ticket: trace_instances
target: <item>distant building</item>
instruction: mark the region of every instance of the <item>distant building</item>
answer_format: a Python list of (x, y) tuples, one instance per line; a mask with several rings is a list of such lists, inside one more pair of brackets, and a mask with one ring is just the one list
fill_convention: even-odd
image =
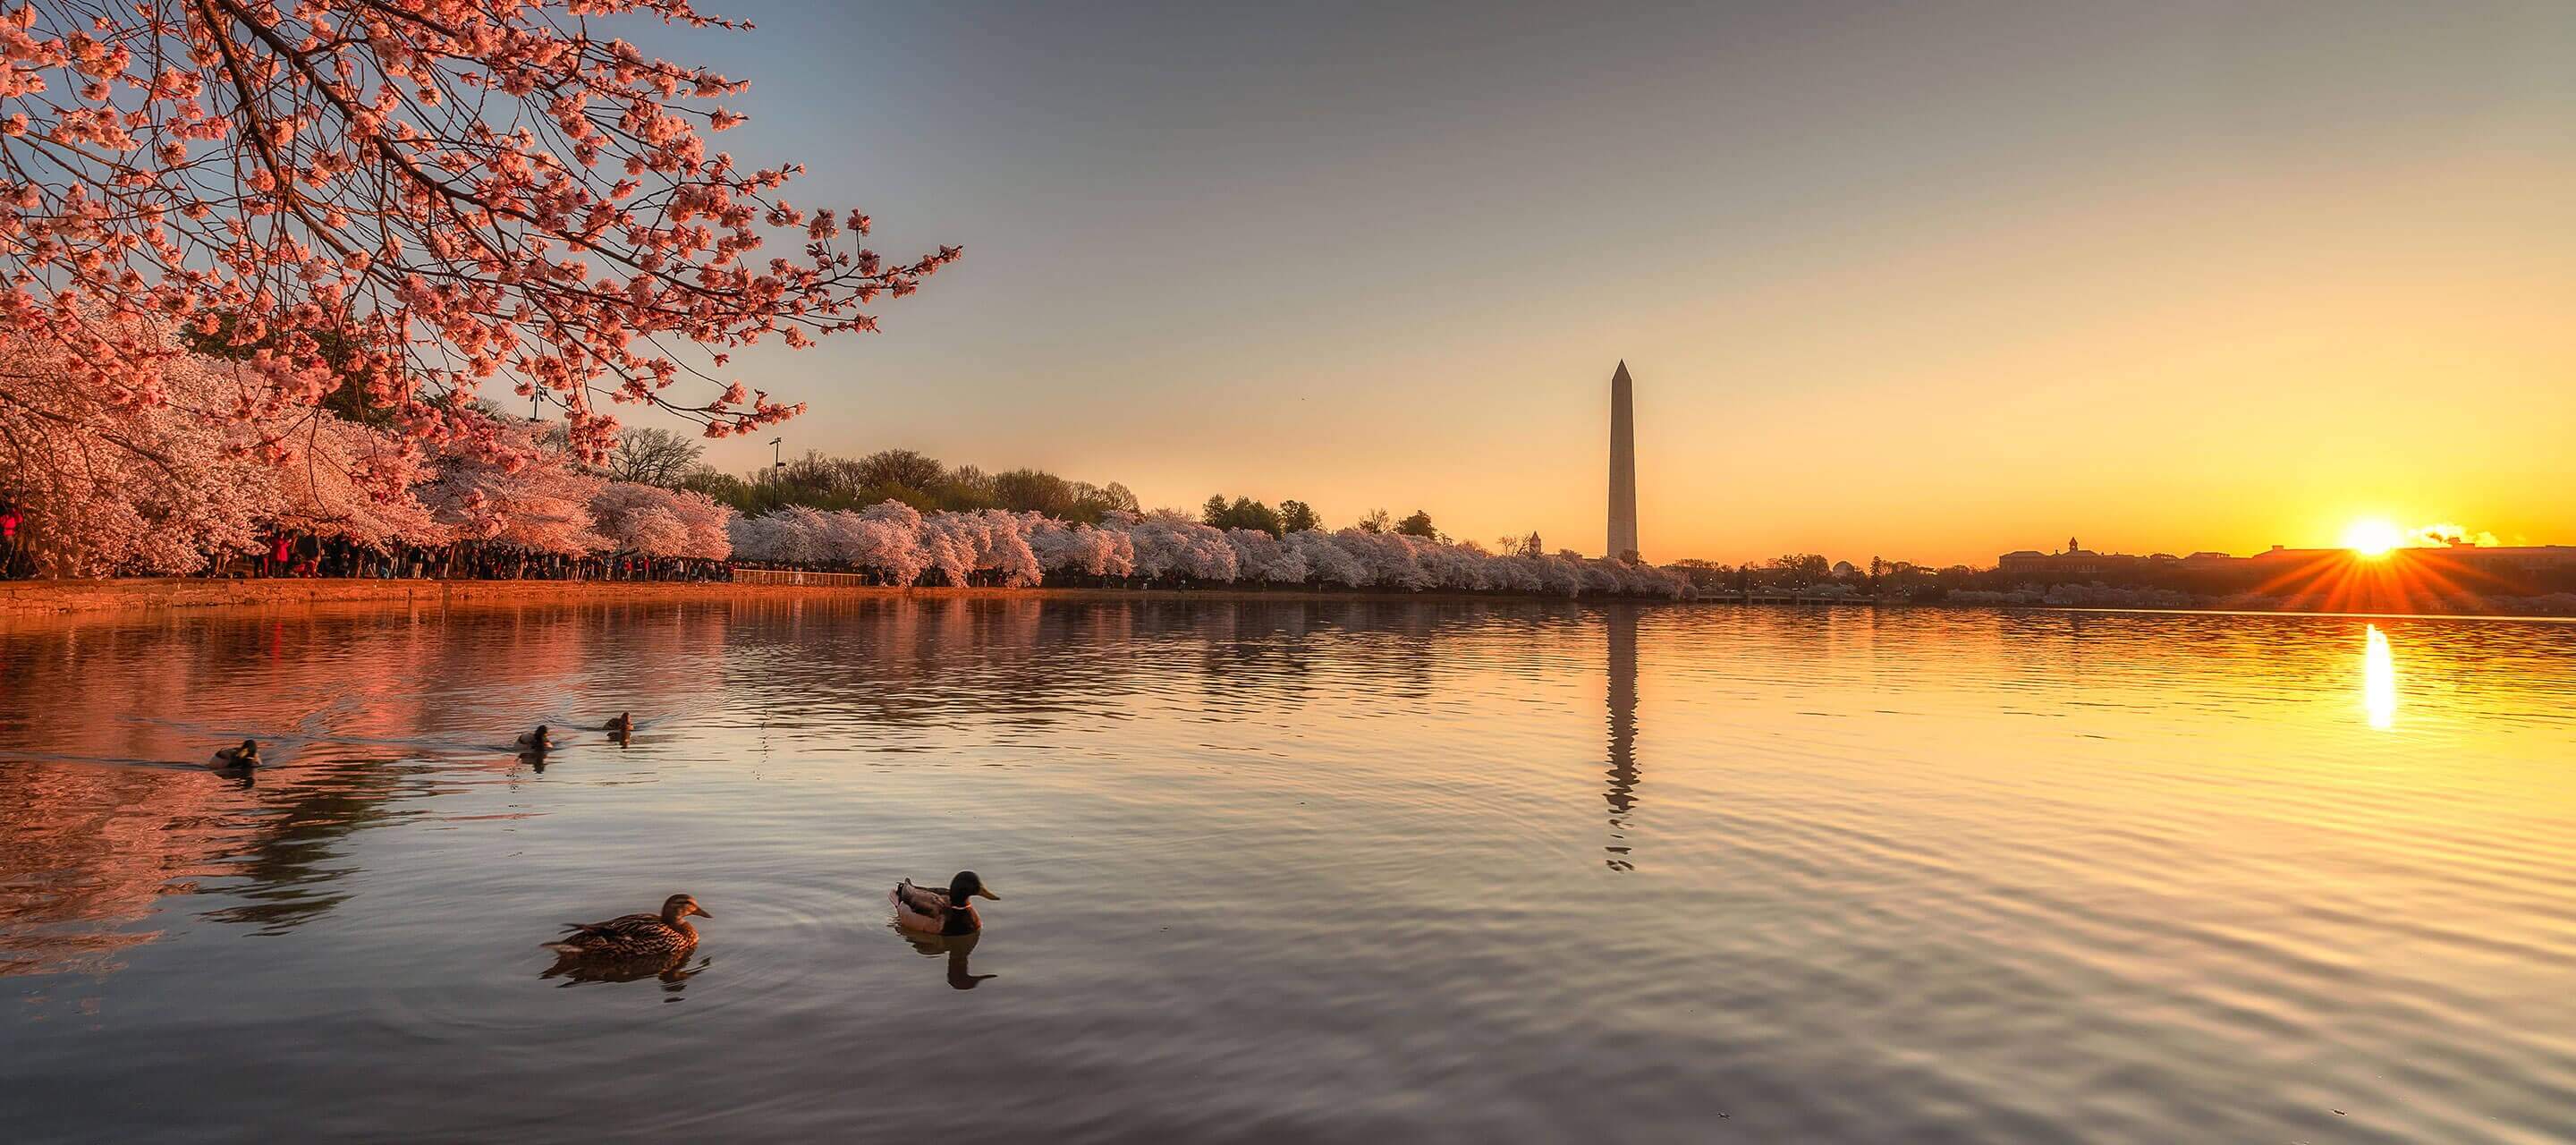
[(2006, 572), (2045, 576), (2098, 576), (2106, 573), (2130, 570), (2143, 563), (2143, 558), (2121, 554), (2104, 554), (2075, 547), (2071, 537), (2069, 551), (2053, 554), (2023, 549), (1998, 557), (1997, 567)]
[(1837, 561), (1831, 567), (1830, 572), (1833, 577), (1840, 578), (1862, 575), (1862, 570), (1848, 561)]
[(2492, 567), (2504, 567), (2528, 571), (2576, 567), (2576, 546), (2549, 545), (2545, 546), (2452, 546), (2448, 548), (2400, 550), (2411, 554), (2439, 554), (2444, 558), (2455, 562)]

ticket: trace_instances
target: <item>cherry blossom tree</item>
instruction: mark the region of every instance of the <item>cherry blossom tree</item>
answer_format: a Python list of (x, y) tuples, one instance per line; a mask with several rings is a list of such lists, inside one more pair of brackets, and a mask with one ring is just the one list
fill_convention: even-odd
[(788, 562), (780, 555), (786, 546), (784, 525), (775, 514), (756, 517), (738, 515), (727, 525), (727, 539), (734, 560), (765, 564)]
[(598, 532), (610, 541), (612, 549), (646, 556), (722, 560), (731, 554), (732, 545), (726, 529), (733, 511), (700, 494), (631, 482), (609, 481), (593, 497), (588, 505)]
[(490, 449), (459, 453), (441, 459), (441, 474), (420, 487), (421, 499), (459, 539), (533, 553), (579, 555), (612, 549), (616, 544), (596, 531), (589, 507), (607, 481), (579, 466), (568, 453), (546, 446), (530, 422), (495, 422)]
[[(672, 0), (43, 0), (0, 9), (0, 331), (53, 330), (79, 364), (71, 380), (125, 404), (150, 405), (185, 354), (136, 327), (148, 315), (227, 340), (263, 385), (236, 418), (283, 434), (279, 415), (313, 407), (352, 383), (407, 438), (480, 442), (491, 426), (454, 400), (495, 379), (565, 409), (576, 453), (596, 460), (612, 446), (616, 425), (601, 400), (653, 404), (702, 424), (709, 437), (751, 431), (802, 409), (717, 377), (731, 349), (771, 340), (793, 347), (877, 324), (863, 306), (911, 292), (959, 250), (891, 260), (859, 245), (871, 221), (860, 211), (802, 209), (783, 197), (796, 165), (745, 169), (706, 141), (744, 118), (717, 103), (746, 85), (700, 68), (650, 57), (611, 31), (623, 19), (717, 29), (743, 27)], [(766, 253), (777, 236), (794, 235), (795, 252)]]
[(1426, 544), (1418, 542), (1412, 546), (1415, 558), (1435, 585), (1444, 589), (1460, 591), (1475, 591), (1494, 587), (1495, 578), (1489, 569), (1496, 561), (1473, 542), (1447, 544), (1435, 542)]
[(729, 525), (736, 515), (733, 509), (701, 493), (681, 490), (667, 490), (674, 495), (668, 506), (680, 519), (687, 533), (687, 542), (679, 555), (698, 560), (723, 561), (731, 556)]
[(1018, 514), (1002, 510), (984, 510), (972, 513), (944, 513), (934, 515), (971, 540), (976, 570), (995, 572), (997, 582), (1004, 587), (1029, 587), (1042, 583), (1043, 571), (1022, 530), (1023, 520)]
[(969, 584), (971, 575), (978, 565), (978, 547), (981, 532), (970, 519), (958, 514), (938, 513), (924, 516), (919, 532), (921, 547), (933, 568), (940, 572), (947, 585), (960, 588)]
[(1306, 562), (1306, 573), (1320, 585), (1345, 585), (1349, 588), (1361, 588), (1368, 583), (1368, 567), (1334, 539), (1334, 535), (1320, 529), (1307, 529), (1288, 535), (1288, 541)]
[(1134, 546), (1124, 531), (1073, 524), (1031, 513), (1022, 515), (1024, 536), (1044, 571), (1094, 577), (1131, 575), (1134, 570)]
[[(53, 576), (98, 576), (122, 572), (184, 574), (204, 568), (208, 555), (252, 549), (258, 514), (273, 503), (273, 488), (227, 420), (200, 411), (225, 409), (240, 393), (229, 373), (190, 356), (175, 355), (147, 395), (93, 383), (80, 343), (38, 327), (9, 326), (0, 334), (9, 348), (0, 358), (0, 500), (16, 504), (25, 517), (24, 536), (44, 571)], [(118, 334), (139, 344), (169, 345), (168, 335), (145, 322)]]
[(862, 564), (883, 572), (892, 583), (903, 585), (915, 583), (930, 565), (930, 559), (921, 542), (923, 515), (903, 502), (889, 500), (870, 507), (858, 515), (865, 528), (865, 546)]
[(1226, 532), (1226, 539), (1235, 552), (1240, 576), (1244, 579), (1279, 584), (1298, 584), (1307, 581), (1310, 570), (1302, 552), (1291, 543), (1260, 529), (1231, 529)]
[(300, 419), (300, 427), (275, 439), (278, 460), (270, 469), (262, 522), (270, 530), (341, 539), (383, 553), (397, 543), (424, 546), (447, 543), (454, 535), (417, 496), (413, 487), (432, 478), (433, 472), (414, 441), (327, 414)]
[(1412, 538), (1400, 534), (1353, 528), (1341, 530), (1333, 535), (1333, 543), (1368, 571), (1369, 584), (1378, 587), (1418, 591), (1432, 586), (1431, 578), (1415, 557)]
[(1238, 571), (1236, 555), (1221, 531), (1173, 512), (1159, 511), (1143, 515), (1115, 512), (1104, 514), (1103, 525), (1127, 533), (1134, 549), (1134, 574), (1150, 579), (1161, 579), (1170, 576), (1210, 582), (1226, 582), (1234, 579)]

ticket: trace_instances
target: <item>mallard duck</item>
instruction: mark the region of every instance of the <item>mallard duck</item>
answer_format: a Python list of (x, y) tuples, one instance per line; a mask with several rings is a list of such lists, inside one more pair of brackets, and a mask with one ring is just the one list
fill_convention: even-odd
[(214, 752), (209, 765), (221, 768), (246, 768), (259, 766), (261, 762), (257, 741), (246, 738), (239, 746), (220, 749)]
[(564, 937), (541, 945), (562, 955), (604, 959), (660, 959), (687, 952), (697, 944), (698, 934), (686, 920), (689, 916), (712, 917), (689, 894), (675, 894), (666, 899), (659, 915), (638, 913), (592, 923), (566, 923)]
[(545, 725), (538, 725), (531, 732), (520, 735), (514, 742), (522, 751), (534, 754), (546, 752), (554, 746), (551, 742), (549, 728)]
[(982, 922), (971, 901), (974, 896), (998, 901), (999, 895), (993, 891), (972, 871), (960, 871), (945, 890), (917, 885), (908, 878), (895, 886), (889, 896), (899, 923), (909, 929), (943, 935), (960, 935), (980, 932)]
[(635, 724), (630, 712), (623, 712), (608, 721), (603, 730), (613, 735), (624, 736), (632, 734)]

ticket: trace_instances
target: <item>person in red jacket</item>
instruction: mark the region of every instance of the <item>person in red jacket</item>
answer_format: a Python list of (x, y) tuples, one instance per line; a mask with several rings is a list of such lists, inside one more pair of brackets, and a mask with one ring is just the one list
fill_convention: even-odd
[(18, 552), (18, 533), (24, 519), (14, 506), (0, 504), (0, 578), (14, 575)]

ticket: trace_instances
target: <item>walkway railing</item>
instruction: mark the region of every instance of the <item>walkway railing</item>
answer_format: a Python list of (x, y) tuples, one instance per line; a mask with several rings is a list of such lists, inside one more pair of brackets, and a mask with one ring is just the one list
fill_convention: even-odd
[(877, 582), (869, 574), (735, 568), (732, 579), (735, 584), (857, 587), (871, 586)]

